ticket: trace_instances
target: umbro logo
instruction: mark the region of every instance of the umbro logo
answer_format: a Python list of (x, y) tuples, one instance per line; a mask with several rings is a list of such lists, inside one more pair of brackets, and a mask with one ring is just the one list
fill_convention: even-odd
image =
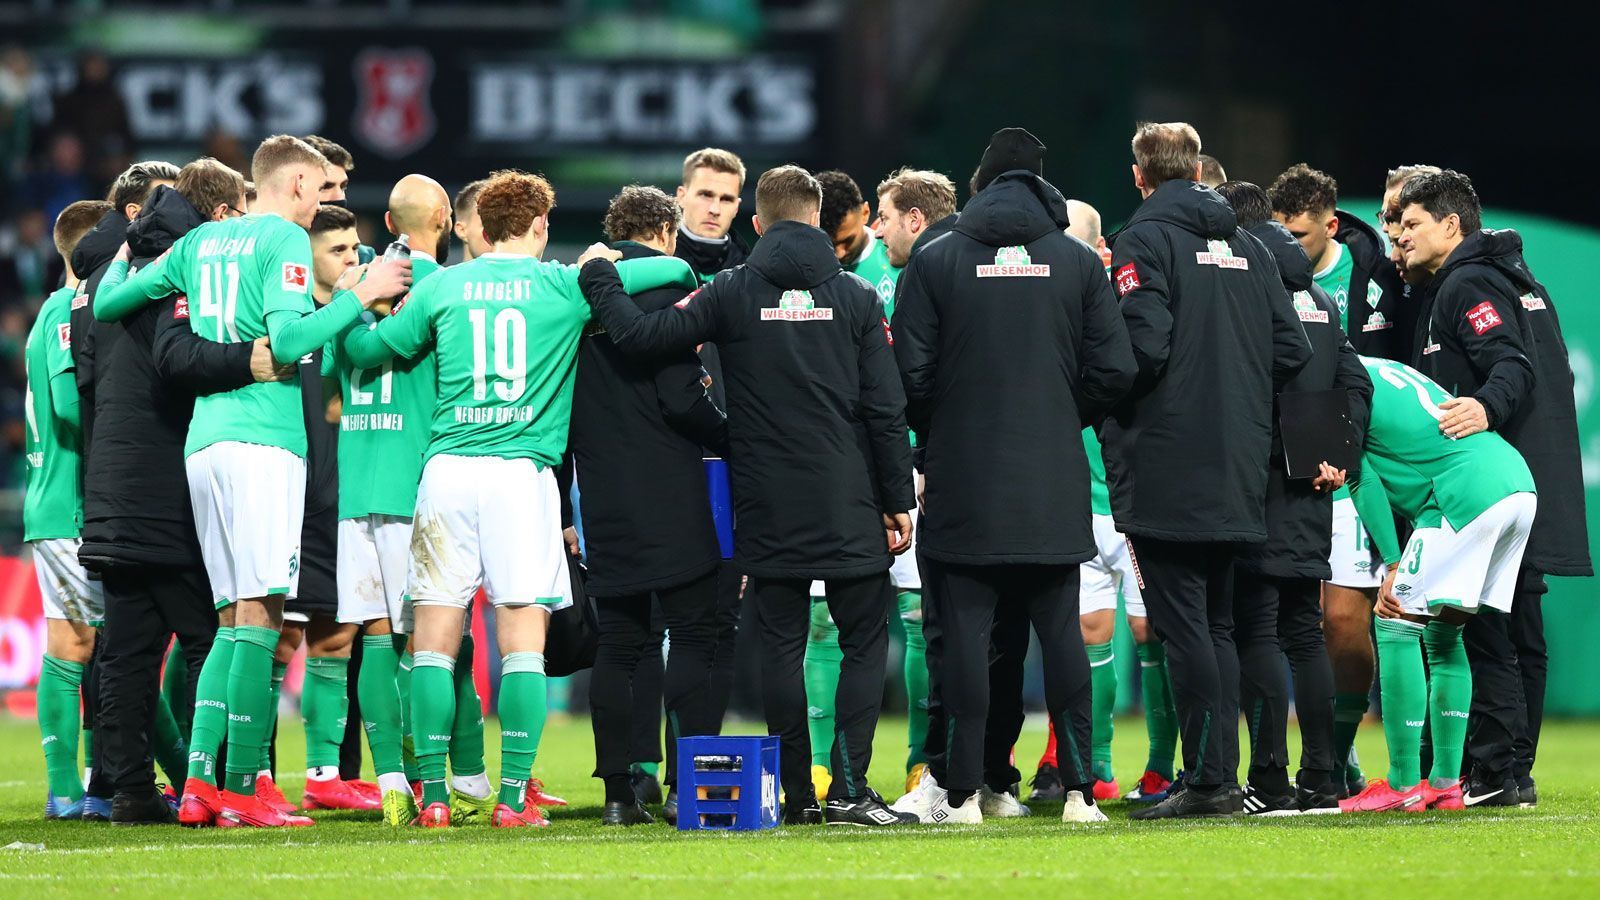
[(883, 809), (874, 809), (867, 815), (879, 824), (896, 824), (900, 820), (896, 816)]

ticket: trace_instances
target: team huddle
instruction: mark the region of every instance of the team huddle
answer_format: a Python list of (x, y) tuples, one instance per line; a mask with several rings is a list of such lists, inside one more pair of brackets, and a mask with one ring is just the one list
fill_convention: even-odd
[[(67, 282), (47, 300), (28, 339), (26, 530), (45, 600), (49, 637), (37, 695), (49, 787), (45, 817), (229, 827), (311, 826), (299, 808), (375, 810), (392, 826), (547, 826), (542, 808), (565, 805), (532, 776), (545, 720), (553, 619), (580, 601), (594, 605), (591, 708), (605, 825), (676, 821), (675, 739), (722, 731), (741, 616), (761, 648), (764, 715), (780, 742), (784, 824), (975, 824), (1059, 803), (1063, 823), (1105, 822), (1102, 801), (1128, 800), (1135, 819), (1530, 806), (1543, 689), (1542, 576), (1589, 574), (1570, 369), (1551, 298), (1523, 263), (1518, 235), (1485, 230), (1467, 177), (1417, 165), (1390, 173), (1378, 231), (1339, 209), (1333, 179), (1301, 164), (1266, 188), (1225, 178), (1188, 124), (1141, 124), (1132, 145), (1140, 208), (1117, 235), (1043, 178), (1044, 145), (1021, 128), (996, 132), (971, 179), (965, 207), (946, 175), (904, 167), (877, 185), (876, 208), (847, 174), (777, 166), (756, 181), (753, 248), (732, 233), (747, 175), (737, 155), (710, 147), (688, 156), (677, 195), (633, 184), (612, 198), (598, 243), (571, 265), (545, 260), (556, 193), (544, 177), (504, 170), (451, 195), (423, 174), (396, 183), (383, 221), (395, 240), (375, 259), (342, 203), (353, 160), (326, 138), (268, 137), (245, 176), (213, 160), (136, 163), (102, 200), (71, 204), (55, 224)], [(890, 805), (867, 782), (883, 693), (891, 610), (903, 624), (910, 717), (903, 797)], [(1127, 793), (1111, 767), (1117, 610), (1135, 638), (1150, 754)], [(272, 752), (283, 673), (303, 645), (307, 782), (298, 808), (274, 784)], [(492, 608), (499, 661), (500, 781), (488, 777), (469, 610), (479, 593)], [(1042, 650), (1049, 737), (1025, 798), (1015, 764), (1030, 627)], [(1368, 781), (1352, 748), (1377, 664), (1389, 773)], [(1332, 395), (1309, 472), (1290, 463), (1291, 414)], [(663, 704), (668, 728), (664, 795), (636, 746), (641, 728), (658, 735)], [(725, 459), (732, 521), (714, 518), (709, 458)], [(1287, 745), (1291, 673), (1303, 751), (1293, 779)], [(361, 780), (363, 733), (376, 782)], [(455, 237), (465, 262), (444, 266)]]

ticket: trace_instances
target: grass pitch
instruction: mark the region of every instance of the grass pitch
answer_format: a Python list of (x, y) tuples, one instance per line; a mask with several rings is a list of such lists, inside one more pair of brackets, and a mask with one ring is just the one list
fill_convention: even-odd
[[(9, 897), (65, 895), (198, 897), (611, 896), (936, 896), (947, 892), (1028, 897), (1165, 895), (1426, 898), (1562, 896), (1600, 898), (1600, 784), (1592, 767), (1600, 757), (1600, 722), (1550, 722), (1545, 728), (1538, 771), (1541, 801), (1537, 810), (1310, 817), (1197, 824), (1130, 823), (1120, 803), (1107, 803), (1110, 824), (1091, 828), (1062, 826), (1058, 809), (1035, 809), (1032, 818), (964, 827), (917, 827), (889, 832), (825, 828), (787, 829), (747, 835), (682, 834), (662, 824), (625, 830), (597, 826), (602, 790), (592, 777), (592, 740), (587, 720), (553, 723), (545, 734), (536, 773), (574, 805), (554, 812), (550, 830), (534, 833), (473, 827), (443, 833), (388, 829), (373, 814), (318, 813), (316, 827), (279, 831), (149, 829), (42, 821), (43, 767), (32, 723), (3, 718), (0, 728), (0, 843), (0, 889)], [(879, 729), (873, 781), (886, 796), (899, 795), (905, 723), (887, 719)], [(1142, 721), (1118, 721), (1115, 758), (1125, 789), (1145, 757)], [(286, 719), (280, 743), (283, 788), (295, 800), (302, 782), (300, 731)], [(1370, 775), (1381, 775), (1385, 756), (1380, 728), (1367, 725), (1358, 744)], [(1018, 751), (1026, 770), (1043, 744), (1042, 724), (1030, 723)], [(729, 733), (758, 730), (737, 722)]]

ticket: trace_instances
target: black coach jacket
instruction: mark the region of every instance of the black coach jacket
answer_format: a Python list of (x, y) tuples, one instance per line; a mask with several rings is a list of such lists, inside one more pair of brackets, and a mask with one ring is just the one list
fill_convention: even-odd
[[(101, 343), (106, 345), (105, 352), (109, 354), (110, 346), (121, 332), (115, 329), (106, 329), (93, 318), (91, 301), (100, 281), (127, 238), (129, 221), (120, 210), (113, 210), (106, 213), (79, 242), (72, 254), (73, 270), (82, 280), (79, 291), (73, 299), (70, 314), (71, 350), (74, 362), (75, 378), (79, 390), (83, 445), (86, 454), (92, 442), (95, 416), (96, 350)], [(109, 333), (101, 335), (103, 329)]]
[[(1370, 414), (1372, 385), (1357, 352), (1339, 326), (1340, 317), (1334, 300), (1313, 282), (1311, 262), (1293, 236), (1277, 222), (1265, 222), (1247, 229), (1273, 253), (1285, 289), (1290, 291), (1295, 311), (1313, 350), (1309, 363), (1280, 391), (1278, 403), (1293, 402), (1293, 393), (1342, 389), (1348, 393), (1352, 427), (1351, 439), (1360, 447)], [(1328, 579), (1331, 575), (1329, 560), (1331, 548), (1332, 492), (1315, 492), (1309, 479), (1288, 480), (1280, 436), (1274, 427), (1266, 501), (1267, 541), (1246, 549), (1237, 559), (1241, 568), (1267, 576)], [(1279, 419), (1275, 409), (1273, 420), (1275, 427)]]
[(1524, 566), (1548, 575), (1584, 576), (1593, 574), (1587, 534), (1584, 488), (1575, 411), (1574, 379), (1554, 303), (1523, 260), (1521, 236), (1511, 230), (1484, 230), (1467, 236), (1423, 289), (1412, 365), (1456, 396), (1473, 396), (1484, 405), (1490, 428), (1520, 450), (1534, 477), (1539, 497), (1538, 511), (1523, 560)]
[(1409, 358), (1416, 322), (1418, 304), (1387, 254), (1385, 241), (1372, 226), (1355, 214), (1342, 210), (1337, 210), (1338, 227), (1335, 238), (1352, 257), (1352, 270), (1347, 301), (1348, 339), (1360, 355), (1386, 358), (1404, 362)]
[(1164, 182), (1134, 213), (1115, 245), (1111, 272), (1139, 369), (1133, 390), (1104, 423), (1101, 436), (1115, 522), (1123, 534), (1173, 541), (1258, 543), (1266, 539), (1265, 500), (1274, 393), (1308, 363), (1312, 351), (1269, 251), (1258, 240), (1237, 228), (1233, 210), (1220, 195), (1194, 181)]
[[(725, 417), (709, 398), (701, 382), (703, 370), (693, 348), (683, 347), (651, 357), (628, 356), (619, 351), (598, 323), (592, 323), (579, 347), (569, 442), (581, 491), (589, 593), (603, 597), (636, 594), (680, 585), (714, 570), (721, 560), (711, 515), (701, 447), (723, 452), (728, 437)], [(667, 287), (640, 293), (632, 299), (646, 313), (672, 307), (688, 293), (683, 287)], [(615, 244), (626, 260), (662, 255), (657, 251), (632, 241)]]
[(725, 377), (730, 474), (737, 520), (734, 565), (749, 575), (774, 578), (851, 578), (887, 571), (891, 562), (881, 515), (909, 511), (914, 503), (905, 403), (877, 293), (866, 281), (841, 269), (827, 236), (814, 226), (781, 220), (767, 230), (744, 265), (725, 271), (679, 305), (646, 315), (622, 290), (614, 266), (603, 260), (589, 261), (580, 273), (580, 284), (613, 342), (627, 354), (654, 354), (711, 340), (720, 348)]
[(1002, 174), (969, 202), (951, 231), (916, 250), (898, 283), (893, 327), (895, 353), (907, 399), (910, 422), (925, 446), (925, 490), (919, 551), (932, 559), (965, 564), (1071, 564), (1096, 555), (1088, 497), (1089, 474), (1080, 432), (1101, 418), (1131, 385), (1136, 370), (1125, 327), (1098, 254), (1066, 233), (1066, 203), (1059, 191), (1034, 173), (1019, 170)]

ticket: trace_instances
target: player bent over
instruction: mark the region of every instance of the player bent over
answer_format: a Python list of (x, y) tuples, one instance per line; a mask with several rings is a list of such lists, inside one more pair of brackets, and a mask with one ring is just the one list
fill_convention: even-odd
[[(1390, 758), (1388, 778), (1372, 780), (1363, 791), (1341, 802), (1343, 812), (1418, 811), (1424, 809), (1459, 809), (1469, 805), (1516, 806), (1515, 790), (1462, 791), (1460, 779), (1473, 681), (1461, 635), (1463, 624), (1484, 605), (1508, 613), (1537, 505), (1533, 478), (1520, 453), (1496, 433), (1482, 432), (1455, 439), (1440, 431), (1441, 407), (1452, 396), (1417, 371), (1398, 362), (1361, 357), (1374, 385), (1372, 412), (1360, 473), (1351, 494), (1389, 570), (1375, 607), (1384, 730)], [(1434, 764), (1426, 781), (1419, 768), (1423, 721), (1431, 726)], [(1412, 522), (1415, 529), (1402, 555), (1392, 523), (1395, 512)]]

